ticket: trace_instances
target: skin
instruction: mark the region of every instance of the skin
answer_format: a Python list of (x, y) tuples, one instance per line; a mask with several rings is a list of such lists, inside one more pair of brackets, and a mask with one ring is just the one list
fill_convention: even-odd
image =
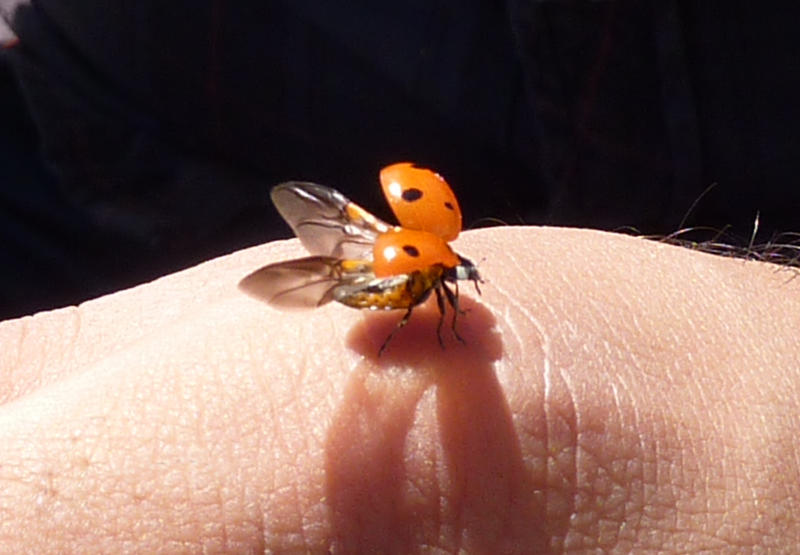
[(556, 228), (497, 228), (461, 234), (454, 247), (477, 262), (486, 281), (479, 298), (470, 284), (461, 286), (463, 346), (445, 330), (446, 351), (437, 346), (435, 300), (419, 308), (379, 360), (377, 349), (403, 313), (370, 313), (332, 304), (309, 312), (279, 312), (239, 292), (237, 280), (262, 264), (304, 255), (296, 240), (244, 250), (139, 287), (75, 306), (1, 324), (0, 336), (0, 551), (243, 551), (525, 552), (594, 550), (739, 551), (755, 546), (790, 551), (800, 543), (800, 481), (796, 443), (799, 431), (800, 283), (794, 271), (756, 262), (723, 258), (622, 235)]

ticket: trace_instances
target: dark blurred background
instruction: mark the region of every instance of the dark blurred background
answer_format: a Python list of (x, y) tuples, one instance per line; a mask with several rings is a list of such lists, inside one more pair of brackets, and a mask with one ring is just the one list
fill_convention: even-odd
[(582, 226), (613, 230), (629, 226), (649, 235), (675, 232), (692, 205), (713, 182), (718, 185), (697, 203), (684, 225), (729, 226), (747, 242), (756, 213), (760, 211), (760, 237), (798, 229), (800, 146), (798, 139), (800, 80), (797, 24), (800, 5), (789, 2), (778, 11), (747, 1), (688, 2), (660, 0), (628, 2), (488, 1), (449, 2), (416, 0), (401, 3), (284, 1), (65, 2), (61, 0), (0, 0), (0, 14), (17, 37), (0, 50), (0, 319), (73, 303), (147, 280), (240, 247), (291, 235), (267, 200), (270, 186), (291, 178), (331, 185), (384, 218), (391, 218), (376, 181), (381, 166), (406, 159), (439, 170), (457, 191), (468, 228), (491, 222)]

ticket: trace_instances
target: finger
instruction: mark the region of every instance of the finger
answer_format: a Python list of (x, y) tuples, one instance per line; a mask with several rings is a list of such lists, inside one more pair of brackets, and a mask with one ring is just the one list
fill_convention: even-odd
[[(771, 269), (618, 236), (582, 231), (526, 228), (467, 233), (456, 248), (472, 256), (487, 253), (481, 272), (488, 280), (482, 298), (462, 297), (473, 310), (458, 323), (467, 345), (452, 341), (443, 352), (436, 343), (436, 308), (421, 307), (381, 359), (374, 354), (398, 315), (365, 313), (334, 305), (307, 313), (280, 313), (239, 293), (233, 286), (254, 267), (272, 261), (273, 245), (226, 258), (206, 278), (232, 284), (213, 301), (201, 287), (180, 313), (122, 350), (0, 412), (9, 496), (0, 499), (10, 526), (32, 515), (69, 514), (75, 521), (39, 516), (34, 527), (17, 526), (15, 539), (31, 542), (86, 537), (110, 547), (132, 541), (168, 542), (180, 529), (203, 545), (253, 546), (257, 549), (412, 549), (424, 544), (484, 551), (500, 546), (533, 550), (563, 546), (646, 546), (655, 534), (662, 546), (703, 540), (727, 518), (725, 542), (751, 542), (772, 532), (754, 525), (756, 516), (787, 509), (775, 501), (795, 475), (785, 467), (792, 454), (792, 386), (786, 369), (796, 358), (796, 341), (784, 330), (797, 328), (798, 290)], [(144, 288), (154, 304), (162, 293), (159, 281)], [(113, 518), (116, 527), (98, 530), (96, 523)], [(780, 298), (787, 312), (768, 312)]]

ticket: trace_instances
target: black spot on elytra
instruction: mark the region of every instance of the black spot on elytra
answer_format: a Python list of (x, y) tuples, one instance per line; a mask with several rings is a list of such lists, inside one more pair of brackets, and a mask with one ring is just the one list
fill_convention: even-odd
[(418, 200), (422, 198), (423, 194), (421, 190), (416, 188), (407, 188), (409, 189), (404, 189), (401, 195), (402, 199), (408, 202), (413, 202)]
[(452, 203), (448, 201), (449, 202), (445, 202), (444, 204), (447, 209), (453, 211), (454, 209), (454, 207)]
[(419, 257), (420, 254), (419, 251), (415, 246), (411, 245), (404, 245), (402, 248), (405, 253), (412, 257)]

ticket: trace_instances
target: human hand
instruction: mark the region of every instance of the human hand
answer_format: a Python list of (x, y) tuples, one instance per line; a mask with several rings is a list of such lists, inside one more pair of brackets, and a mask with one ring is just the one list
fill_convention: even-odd
[(470, 311), (458, 320), (464, 346), (444, 331), (445, 351), (436, 343), (436, 303), (421, 306), (379, 359), (377, 350), (402, 314), (361, 312), (334, 304), (309, 312), (279, 312), (240, 293), (237, 280), (262, 264), (304, 254), (296, 241), (275, 243), (230, 255), (139, 287), (69, 308), (0, 324), (0, 540), (0, 552), (160, 550), (411, 552), (433, 548), (471, 552), (531, 552), (599, 549), (684, 551), (762, 546), (790, 550), (799, 543), (797, 458), (800, 283), (790, 271), (764, 264), (716, 257), (626, 236), (554, 228), (498, 228), (462, 234), (455, 249), (477, 261), (487, 282), (479, 299), (469, 287), (462, 288), (462, 306)]

